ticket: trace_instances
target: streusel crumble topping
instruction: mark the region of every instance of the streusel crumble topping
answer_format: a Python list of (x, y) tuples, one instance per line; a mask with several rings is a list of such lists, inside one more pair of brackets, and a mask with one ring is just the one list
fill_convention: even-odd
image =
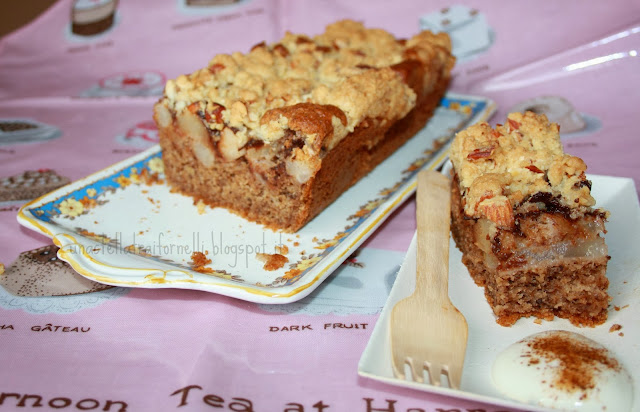
[(505, 125), (497, 125), (494, 130), (486, 123), (479, 123), (457, 134), (451, 146), (451, 159), (457, 172), (461, 190), (465, 200), (465, 214), (474, 217), (484, 217), (504, 226), (509, 226), (510, 220), (509, 211), (533, 199), (533, 195), (547, 194), (546, 199), (553, 199), (562, 207), (567, 209), (572, 217), (581, 216), (596, 203), (590, 192), (590, 183), (585, 177), (586, 165), (581, 158), (564, 153), (559, 134), (558, 124), (548, 122), (546, 115), (530, 112), (509, 114)]
[(289, 127), (289, 121), (284, 112), (269, 116), (267, 122), (262, 119), (269, 111), (302, 103), (311, 103), (336, 106), (345, 116), (334, 116), (332, 134), (322, 136), (308, 135), (306, 140), (327, 139), (322, 142), (306, 141), (309, 146), (332, 147), (366, 118), (381, 119), (392, 122), (405, 116), (416, 104), (416, 94), (390, 66), (411, 59), (450, 64), (450, 41), (446, 35), (423, 32), (407, 40), (396, 40), (392, 34), (380, 29), (366, 29), (361, 23), (345, 20), (328, 26), (326, 32), (314, 37), (287, 33), (280, 42), (268, 45), (263, 43), (257, 45), (247, 54), (236, 53), (215, 55), (207, 67), (167, 82), (163, 103), (174, 114), (187, 110), (198, 113), (209, 130), (222, 132), (225, 127), (232, 128), (236, 139), (244, 143), (253, 140), (269, 143), (281, 138)]

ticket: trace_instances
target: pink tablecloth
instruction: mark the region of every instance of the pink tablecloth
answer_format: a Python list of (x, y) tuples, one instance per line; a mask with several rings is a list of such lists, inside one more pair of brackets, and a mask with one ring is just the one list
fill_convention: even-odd
[[(150, 122), (152, 106), (167, 79), (203, 67), (215, 53), (249, 50), (256, 42), (277, 40), (286, 30), (316, 34), (332, 21), (348, 17), (407, 37), (425, 26), (451, 31), (459, 58), (451, 91), (491, 97), (499, 107), (491, 122), (501, 122), (513, 107), (542, 107), (561, 122), (566, 152), (585, 158), (590, 173), (629, 177), (640, 182), (640, 141), (637, 137), (640, 75), (640, 4), (633, 1), (508, 2), (484, 1), (321, 1), (242, 0), (223, 5), (192, 7), (186, 0), (118, 2), (113, 20), (87, 37), (74, 28), (72, 11), (107, 1), (60, 1), (30, 25), (0, 40), (0, 123), (33, 123), (47, 132), (31, 138), (0, 140), (0, 179), (30, 170), (52, 170), (59, 178), (78, 179), (154, 144), (158, 138)], [(358, 255), (333, 274), (324, 286), (300, 302), (277, 306), (261, 305), (196, 291), (116, 288), (69, 297), (19, 297), (0, 290), (0, 411), (34, 407), (91, 410), (200, 410), (311, 411), (498, 411), (501, 407), (395, 387), (357, 376), (357, 365), (415, 229), (414, 199), (402, 206), (361, 248)], [(0, 260), (8, 269), (23, 252), (49, 245), (51, 241), (19, 226), (15, 217), (21, 202), (0, 200)], [(442, 16), (452, 10), (459, 13), (444, 24)], [(382, 288), (367, 287), (371, 279), (377, 279)]]

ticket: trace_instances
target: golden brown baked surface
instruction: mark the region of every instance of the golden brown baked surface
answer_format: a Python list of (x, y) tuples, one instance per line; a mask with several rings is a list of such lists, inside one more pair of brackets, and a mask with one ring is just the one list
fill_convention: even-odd
[[(334, 121), (333, 141), (327, 142), (331, 147), (366, 118), (384, 118), (391, 122), (405, 116), (416, 105), (416, 94), (392, 67), (409, 59), (436, 66), (451, 67), (453, 63), (449, 38), (444, 34), (435, 35), (428, 32), (423, 32), (405, 41), (399, 41), (386, 31), (379, 29), (367, 29), (359, 22), (344, 20), (328, 26), (325, 33), (314, 37), (287, 33), (280, 42), (268, 45), (263, 43), (254, 46), (249, 53), (222, 54), (215, 56), (205, 68), (167, 82), (162, 103), (173, 112), (179, 112), (196, 103), (194, 109), (206, 119), (206, 126), (213, 130), (221, 130), (225, 127), (233, 128), (239, 147), (252, 139), (272, 142), (282, 137), (289, 126), (289, 117), (281, 113), (268, 115), (270, 110), (293, 106), (300, 103), (335, 106), (343, 113), (341, 121)], [(311, 140), (322, 137), (309, 132), (306, 138)]]
[(493, 129), (486, 123), (479, 123), (459, 133), (453, 141), (450, 155), (465, 197), (465, 211), (468, 216), (490, 218), (498, 223), (507, 224), (513, 220), (506, 216), (497, 217), (508, 213), (506, 209), (512, 209), (534, 194), (547, 193), (559, 201), (561, 205), (568, 208), (573, 217), (581, 215), (596, 203), (590, 193), (590, 184), (585, 177), (586, 165), (582, 159), (564, 153), (560, 140), (558, 124), (549, 123), (545, 115), (526, 112), (509, 114), (506, 123)]
[(422, 128), (446, 91), (454, 61), (448, 35), (423, 32), (409, 39), (397, 39), (383, 30), (365, 28), (361, 23), (345, 20), (328, 26), (325, 33), (314, 37), (288, 33), (277, 44), (257, 44), (246, 54), (215, 55), (207, 67), (167, 82), (164, 95), (154, 107), (154, 118), (158, 125), (167, 179), (172, 186), (211, 205), (225, 207), (250, 219), (283, 230), (296, 231)]

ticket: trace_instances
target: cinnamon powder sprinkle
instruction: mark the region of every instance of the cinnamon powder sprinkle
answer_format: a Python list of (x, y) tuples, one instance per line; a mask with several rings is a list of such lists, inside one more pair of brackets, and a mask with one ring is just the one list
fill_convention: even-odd
[(595, 385), (594, 374), (600, 370), (605, 369), (619, 370), (620, 366), (617, 361), (609, 356), (605, 348), (595, 348), (584, 343), (563, 335), (554, 334), (539, 337), (528, 344), (532, 351), (532, 355), (543, 358), (549, 362), (556, 360), (560, 363), (556, 378), (552, 383), (553, 387), (570, 391), (593, 389)]

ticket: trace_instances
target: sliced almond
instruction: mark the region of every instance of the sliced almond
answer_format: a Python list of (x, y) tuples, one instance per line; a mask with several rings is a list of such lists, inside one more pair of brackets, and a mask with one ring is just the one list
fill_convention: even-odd
[(499, 228), (512, 229), (515, 225), (515, 220), (512, 206), (508, 198), (504, 196), (499, 196), (484, 200), (478, 204), (478, 211), (488, 219), (495, 223)]

